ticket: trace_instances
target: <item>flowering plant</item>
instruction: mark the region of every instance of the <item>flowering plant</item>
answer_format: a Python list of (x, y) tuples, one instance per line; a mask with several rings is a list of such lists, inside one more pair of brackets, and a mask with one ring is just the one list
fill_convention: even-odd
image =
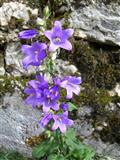
[[(56, 77), (52, 73), (53, 78), (51, 84), (47, 81), (43, 73), (37, 73), (35, 79), (28, 82), (27, 86), (23, 92), (29, 96), (25, 99), (25, 103), (32, 106), (34, 108), (41, 107), (42, 113), (41, 119), (39, 120), (39, 124), (45, 128), (46, 128), (45, 134), (47, 134), (47, 139), (44, 141), (37, 147), (33, 149), (33, 155), (37, 158), (42, 158), (46, 156), (48, 160), (60, 160), (78, 159), (82, 159), (85, 157), (82, 151), (88, 151), (92, 154), (89, 154), (89, 158), (94, 155), (92, 151), (87, 148), (79, 142), (78, 143), (73, 129), (66, 130), (73, 125), (73, 120), (69, 118), (69, 112), (76, 108), (73, 104), (68, 102), (73, 98), (73, 94), (79, 95), (80, 91), (81, 77), (71, 76), (70, 75), (63, 77)], [(22, 51), (24, 55), (23, 61), (22, 61), (24, 70), (29, 70), (29, 66), (33, 66), (36, 67), (36, 71), (38, 71), (38, 67), (45, 63), (47, 57), (51, 58), (51, 54), (55, 52), (58, 48), (62, 48), (69, 51), (72, 50), (72, 45), (68, 39), (73, 35), (73, 29), (62, 29), (61, 21), (55, 21), (52, 29), (43, 31), (42, 33), (50, 42), (49, 44), (41, 42), (36, 41), (31, 43), (31, 45), (22, 45)], [(41, 32), (35, 29), (28, 30), (22, 31), (18, 35), (20, 39), (32, 39), (38, 36)], [(61, 101), (61, 91), (65, 89), (66, 95), (64, 98), (65, 102)]]

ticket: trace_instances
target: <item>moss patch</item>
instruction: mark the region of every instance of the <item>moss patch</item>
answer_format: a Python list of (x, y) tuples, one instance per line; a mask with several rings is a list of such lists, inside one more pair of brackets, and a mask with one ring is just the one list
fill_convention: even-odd
[(13, 93), (16, 86), (21, 92), (22, 94), (22, 92), (24, 88), (24, 87), (30, 78), (28, 77), (21, 77), (7, 76), (0, 76), (0, 94), (1, 96), (8, 92), (12, 93), (12, 91)]

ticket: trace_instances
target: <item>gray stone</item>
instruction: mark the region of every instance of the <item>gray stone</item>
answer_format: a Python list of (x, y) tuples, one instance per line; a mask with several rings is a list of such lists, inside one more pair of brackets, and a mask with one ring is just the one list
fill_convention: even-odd
[(61, 59), (56, 59), (55, 62), (55, 66), (54, 64), (55, 71), (59, 77), (63, 77), (67, 75), (71, 75), (75, 74), (78, 70), (77, 70), (76, 66), (73, 65), (68, 62), (70, 61), (64, 61)]
[(1, 52), (0, 54), (0, 77), (2, 74), (2, 77), (5, 73), (4, 64), (4, 56)]
[(81, 106), (83, 107), (79, 107), (77, 113), (77, 115), (79, 118), (87, 116), (91, 116), (92, 111), (93, 113), (93, 108), (89, 106)]
[(0, 25), (3, 26), (8, 26), (11, 21), (12, 17), (16, 18), (17, 19), (22, 20), (25, 25), (29, 20), (30, 19), (29, 12), (32, 14), (37, 16), (38, 13), (37, 10), (32, 10), (32, 9), (28, 7), (24, 4), (17, 2), (11, 2), (7, 3), (3, 3), (2, 7), (0, 7)]
[(90, 137), (85, 139), (84, 138), (84, 143), (91, 146), (92, 147), (93, 147), (98, 154), (102, 154), (103, 156), (103, 153), (107, 146), (108, 145), (103, 142), (103, 140), (102, 142), (100, 138), (94, 139), (96, 138)]
[(84, 138), (89, 136), (92, 135), (92, 134), (94, 130), (94, 129), (91, 123), (88, 121), (86, 119), (86, 122), (84, 118), (83, 120), (76, 120), (75, 123), (77, 131), (78, 132), (80, 136)]
[[(86, 39), (86, 38), (92, 41), (96, 41), (112, 45), (119, 45), (120, 47), (120, 6), (116, 3), (112, 3), (106, 6), (106, 5), (102, 3), (98, 3), (95, 1), (94, 1), (90, 3), (84, 3), (86, 2), (85, 0), (83, 4), (81, 1), (77, 2), (77, 6), (74, 0), (71, 4), (72, 12), (68, 21), (70, 22), (70, 26), (74, 28), (75, 30), (75, 35)], [(77, 35), (76, 33), (77, 31)]]
[(27, 138), (28, 138), (32, 136), (38, 136), (43, 130), (38, 124), (41, 114), (40, 110), (34, 109), (33, 110), (31, 106), (25, 106), (23, 102), (23, 100), (18, 93), (19, 92), (15, 92), (12, 96), (10, 93), (6, 93), (6, 94), (3, 98), (2, 102), (0, 104), (0, 147), (2, 147), (6, 149), (15, 150), (30, 157), (31, 157), (31, 153), (32, 149), (25, 144), (26, 137)]
[(110, 91), (109, 92), (110, 96), (116, 96), (116, 95), (120, 97), (120, 83), (117, 83), (114, 89)]

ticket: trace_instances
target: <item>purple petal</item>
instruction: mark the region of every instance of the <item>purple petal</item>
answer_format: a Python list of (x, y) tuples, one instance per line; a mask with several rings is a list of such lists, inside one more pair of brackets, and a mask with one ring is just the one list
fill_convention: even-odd
[(67, 111), (69, 107), (68, 104), (62, 103), (61, 102), (60, 107), (63, 111)]
[(80, 91), (80, 87), (78, 85), (74, 85), (73, 89), (72, 89), (75, 94), (78, 95), (79, 95)]
[(30, 29), (32, 30), (26, 30), (19, 33), (18, 36), (20, 39), (30, 39), (35, 37), (38, 33), (38, 31), (34, 29)]
[(62, 26), (62, 25), (60, 21), (55, 21), (54, 24), (54, 26), (58, 26), (60, 29)]
[(72, 50), (72, 46), (70, 42), (67, 40), (66, 39), (65, 43), (60, 44), (59, 47), (60, 47), (67, 50)]
[(64, 118), (64, 116), (67, 117), (68, 117), (68, 111), (66, 111), (62, 114)]
[(25, 99), (25, 103), (28, 105), (32, 105), (33, 108), (35, 108), (37, 104), (36, 98), (33, 94), (32, 96), (30, 96)]
[(32, 94), (35, 93), (34, 89), (30, 88), (25, 88), (24, 91), (24, 93), (28, 94)]
[(38, 60), (41, 61), (42, 60), (47, 56), (45, 51), (41, 51), (38, 55)]
[(43, 105), (43, 112), (46, 113), (50, 110), (50, 106), (46, 100), (44, 100)]
[(54, 26), (53, 31), (52, 38), (57, 37), (62, 37), (63, 35), (62, 29), (61, 26), (56, 26), (58, 25)]
[(51, 42), (49, 47), (49, 51), (52, 52), (57, 51), (55, 50), (59, 48), (59, 45), (56, 45), (52, 42)]
[(23, 66), (26, 70), (27, 69), (29, 64), (32, 63), (33, 59), (33, 57), (31, 56), (26, 56), (23, 60), (22, 64), (23, 62)]
[(64, 124), (59, 124), (60, 131), (63, 133), (67, 132), (66, 131), (66, 125)]
[(50, 40), (52, 40), (52, 36), (53, 32), (52, 30), (48, 30), (44, 32), (44, 35)]
[(71, 99), (73, 96), (73, 94), (71, 90), (67, 88), (66, 91), (67, 89), (67, 93), (66, 97), (67, 99)]
[(50, 113), (46, 114), (44, 116), (39, 122), (43, 127), (47, 125), (52, 118), (52, 114)]
[(51, 108), (56, 111), (59, 110), (59, 105), (55, 102), (51, 102)]
[(41, 47), (41, 50), (45, 50), (47, 47), (48, 46), (44, 43), (40, 43)]
[(71, 127), (73, 124), (73, 120), (67, 118), (63, 118), (62, 121), (65, 125)]
[(28, 55), (31, 47), (30, 45), (22, 45), (21, 49), (23, 53)]
[(38, 81), (32, 80), (31, 80), (27, 83), (35, 89), (38, 87), (37, 82)]
[(52, 127), (52, 130), (56, 130), (59, 126), (59, 125), (57, 121), (55, 121)]
[(73, 76), (74, 77), (70, 76), (65, 78), (70, 80), (69, 81), (69, 82), (75, 84), (81, 84), (82, 82), (81, 77), (77, 77)]
[(73, 29), (65, 29), (64, 31), (63, 29), (63, 34), (66, 38), (67, 39), (73, 35), (74, 31)]

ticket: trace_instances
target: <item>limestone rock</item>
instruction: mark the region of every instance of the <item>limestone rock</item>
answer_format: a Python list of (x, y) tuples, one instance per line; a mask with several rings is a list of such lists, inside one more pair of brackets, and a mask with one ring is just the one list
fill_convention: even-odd
[(0, 147), (2, 147), (6, 149), (15, 150), (30, 157), (31, 157), (31, 153), (32, 149), (25, 144), (26, 137), (27, 138), (28, 138), (32, 136), (38, 136), (43, 130), (38, 124), (41, 114), (40, 111), (36, 109), (32, 109), (32, 107), (30, 106), (25, 106), (23, 102), (23, 100), (17, 92), (13, 93), (15, 94), (6, 93), (6, 94), (3, 98), (2, 102), (0, 104)]
[(0, 77), (2, 74), (2, 77), (5, 73), (4, 62), (4, 56), (1, 52), (0, 54)]
[(11, 2), (7, 3), (3, 3), (2, 7), (0, 9), (0, 25), (3, 26), (7, 26), (10, 22), (12, 18), (13, 17), (19, 20), (22, 20), (24, 23), (25, 24), (29, 21), (30, 17), (29, 15), (29, 11), (32, 13), (30, 14), (36, 15), (38, 14), (36, 10), (33, 10), (28, 7), (25, 6), (27, 5), (17, 2)]
[[(77, 2), (74, 0), (71, 3), (72, 12), (68, 21), (70, 22), (70, 26), (74, 28), (76, 30), (75, 32), (75, 36), (77, 36), (81, 38), (89, 39), (91, 41), (95, 41), (104, 43), (112, 45), (116, 45), (120, 46), (120, 6), (116, 3), (111, 3), (108, 5), (103, 4), (105, 3), (101, 3), (94, 1), (92, 1), (88, 3), (85, 1), (81, 1)], [(76, 34), (76, 32), (78, 33), (80, 34)]]

